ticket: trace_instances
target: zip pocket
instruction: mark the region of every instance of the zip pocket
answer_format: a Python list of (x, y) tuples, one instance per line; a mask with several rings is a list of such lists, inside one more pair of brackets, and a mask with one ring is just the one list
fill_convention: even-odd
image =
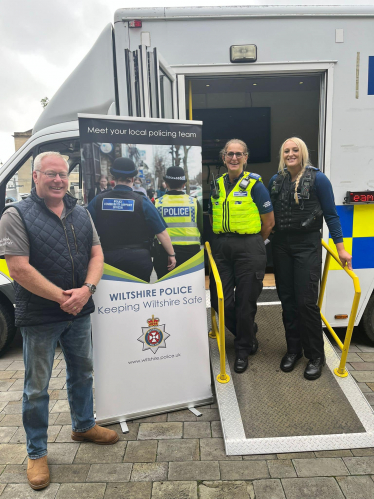
[(79, 253), (77, 242), (74, 226), (71, 223), (71, 228), (73, 235), (75, 244), (76, 252)]

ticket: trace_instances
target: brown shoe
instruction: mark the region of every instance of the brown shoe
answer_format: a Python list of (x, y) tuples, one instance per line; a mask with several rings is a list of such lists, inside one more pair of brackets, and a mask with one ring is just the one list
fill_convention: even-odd
[(28, 482), (31, 488), (35, 490), (39, 490), (47, 487), (50, 483), (50, 477), (49, 470), (47, 462), (47, 456), (36, 459), (28, 459), (27, 474)]
[(80, 442), (85, 441), (89, 441), (101, 445), (110, 445), (115, 443), (119, 440), (119, 436), (115, 431), (95, 425), (94, 427), (89, 430), (85, 432), (72, 432), (71, 436), (72, 440)]

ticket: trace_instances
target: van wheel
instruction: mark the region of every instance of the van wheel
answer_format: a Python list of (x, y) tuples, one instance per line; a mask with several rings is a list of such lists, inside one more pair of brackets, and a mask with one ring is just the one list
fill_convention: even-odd
[(16, 328), (14, 322), (14, 314), (13, 307), (0, 302), (0, 356), (2, 355), (13, 340), (16, 333)]
[(369, 339), (374, 342), (374, 293), (370, 298), (368, 302), (365, 310), (361, 319), (359, 326), (360, 330), (364, 332)]

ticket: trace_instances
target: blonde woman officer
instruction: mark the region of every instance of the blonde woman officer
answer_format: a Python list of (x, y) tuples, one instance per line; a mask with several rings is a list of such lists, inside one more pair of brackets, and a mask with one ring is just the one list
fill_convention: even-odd
[[(239, 139), (231, 139), (225, 146), (221, 153), (228, 172), (218, 178), (212, 189), (209, 210), (213, 231), (216, 235), (213, 244), (213, 253), (222, 282), (225, 308), (225, 324), (235, 336), (234, 344), (236, 355), (234, 369), (237, 373), (243, 373), (248, 367), (248, 355), (255, 354), (258, 348), (256, 333), (257, 328), (254, 322), (257, 306), (256, 302), (261, 292), (266, 265), (266, 254), (264, 241), (268, 236), (274, 224), (273, 209), (268, 192), (259, 175), (245, 171), (248, 155), (247, 145)], [(211, 295), (213, 309), (218, 310), (216, 294), (213, 288)]]
[(304, 371), (304, 377), (309, 380), (314, 380), (320, 377), (325, 363), (324, 348), (320, 311), (317, 305), (318, 293), (318, 285), (321, 275), (322, 250), (321, 241), (321, 230), (324, 217), (336, 246), (342, 264), (351, 269), (351, 255), (345, 251), (340, 220), (336, 210), (332, 187), (328, 178), (310, 163), (307, 146), (300, 138), (292, 137), (283, 143), (280, 150), (280, 161), (278, 173), (271, 178), (269, 188), (274, 209), (275, 221), (275, 234), (272, 242), (273, 258), (277, 291), (282, 304), (284, 326), (286, 335), (287, 351), (281, 361), (280, 367), (282, 371), (289, 372), (293, 370), (298, 360), (304, 355), (309, 360)]

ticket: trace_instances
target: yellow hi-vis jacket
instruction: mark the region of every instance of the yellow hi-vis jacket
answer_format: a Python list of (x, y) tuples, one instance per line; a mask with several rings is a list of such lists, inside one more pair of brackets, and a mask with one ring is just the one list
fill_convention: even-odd
[(166, 194), (160, 198), (156, 199), (155, 206), (168, 226), (167, 231), (171, 239), (172, 245), (187, 245), (200, 244), (200, 233), (197, 226), (197, 200), (187, 194), (173, 195)]
[[(249, 172), (244, 172), (243, 177), (238, 181), (227, 197), (224, 181), (227, 173), (220, 177), (217, 181), (217, 189), (219, 196), (217, 199), (211, 198), (212, 211), (213, 217), (213, 232), (219, 234), (228, 232), (242, 234), (252, 234), (260, 232), (261, 228), (261, 218), (257, 207), (252, 198), (251, 193), (252, 188), (257, 180), (262, 181), (261, 176), (253, 175), (257, 178), (253, 178)], [(239, 186), (240, 182), (247, 177), (251, 177), (249, 183), (246, 189), (241, 189)]]

